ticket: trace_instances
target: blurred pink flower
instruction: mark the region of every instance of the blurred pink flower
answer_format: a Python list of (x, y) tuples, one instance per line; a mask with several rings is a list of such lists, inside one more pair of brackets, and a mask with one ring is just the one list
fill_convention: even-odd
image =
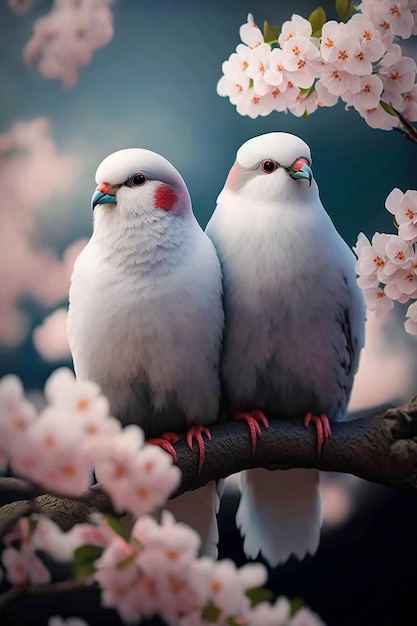
[(67, 308), (61, 308), (56, 310), (44, 319), (42, 323), (33, 330), (33, 342), (39, 354), (47, 361), (55, 361), (70, 358), (70, 352), (67, 334)]
[(47, 306), (52, 306), (67, 298), (73, 264), (85, 242), (76, 242), (66, 249), (62, 262), (56, 254), (33, 245), (33, 235), (36, 224), (36, 215), (54, 195), (69, 189), (75, 174), (75, 158), (59, 154), (51, 136), (49, 121), (45, 118), (38, 118), (28, 122), (19, 122), (13, 125), (9, 131), (0, 135), (0, 185), (2, 190), (0, 218), (0, 282), (2, 289), (0, 304), (0, 341), (11, 346), (19, 344), (25, 337), (30, 320), (19, 310), (19, 302), (23, 295), (31, 296)]
[(64, 86), (68, 88), (72, 87), (77, 83), (79, 70), (89, 64), (95, 50), (107, 44), (113, 38), (112, 13), (109, 7), (113, 0), (55, 0), (51, 12), (45, 17), (38, 19), (34, 25), (34, 33), (31, 40), (27, 44), (24, 51), (24, 59), (28, 65), (38, 60), (38, 68), (45, 78), (52, 79), (61, 79)]

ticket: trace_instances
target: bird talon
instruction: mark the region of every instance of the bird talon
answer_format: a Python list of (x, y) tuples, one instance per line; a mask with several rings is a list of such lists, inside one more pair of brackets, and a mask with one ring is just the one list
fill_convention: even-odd
[(171, 442), (164, 437), (162, 434), (161, 437), (149, 438), (146, 439), (146, 443), (160, 447), (172, 456), (174, 462), (177, 463), (178, 457), (177, 459), (177, 454)]
[(326, 415), (322, 413), (318, 416), (309, 412), (305, 414), (304, 421), (304, 425), (307, 429), (311, 421), (315, 425), (317, 434), (317, 458), (320, 458), (325, 443), (329, 438), (331, 434), (331, 429), (329, 421)]
[(203, 466), (205, 454), (205, 450), (203, 436), (204, 434), (210, 441), (211, 437), (211, 434), (208, 428), (199, 425), (195, 425), (190, 427), (186, 434), (186, 439), (188, 447), (192, 452), (193, 448), (193, 440), (195, 439), (197, 443), (199, 452), (199, 458), (198, 473), (200, 474)]
[(262, 411), (258, 409), (255, 409), (250, 412), (238, 412), (235, 416), (235, 420), (242, 420), (246, 421), (250, 430), (251, 442), (251, 446), (252, 454), (254, 454), (256, 449), (257, 441), (258, 437), (260, 438), (262, 434), (261, 428), (259, 422), (263, 424), (265, 428), (269, 428), (269, 423)]

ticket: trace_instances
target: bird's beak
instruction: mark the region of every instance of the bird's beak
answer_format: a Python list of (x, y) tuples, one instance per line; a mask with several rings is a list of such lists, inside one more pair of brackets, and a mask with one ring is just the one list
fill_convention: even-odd
[(308, 179), (310, 187), (312, 179), (313, 175), (310, 167), (307, 162), (303, 159), (298, 159), (294, 164), (289, 170), (289, 175), (294, 179)]
[(97, 188), (92, 196), (91, 205), (92, 211), (97, 204), (106, 204), (108, 203), (117, 204), (117, 199), (115, 194), (109, 192), (113, 191), (113, 189), (111, 186), (106, 183), (101, 183)]

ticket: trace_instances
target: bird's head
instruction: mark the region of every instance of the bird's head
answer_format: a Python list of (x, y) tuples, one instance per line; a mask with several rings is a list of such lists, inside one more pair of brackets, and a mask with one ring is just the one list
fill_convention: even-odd
[(311, 168), (311, 156), (309, 147), (303, 140), (292, 134), (281, 132), (274, 132), (254, 137), (244, 143), (238, 150), (235, 162), (229, 173), (225, 188), (237, 194), (245, 193), (245, 197), (250, 197), (257, 201), (271, 202), (294, 199), (312, 194), (311, 184), (316, 189)]
[(139, 216), (145, 213), (153, 213), (153, 217), (161, 217), (165, 214), (183, 214), (192, 212), (190, 196), (184, 181), (179, 173), (170, 162), (160, 155), (152, 151), (140, 148), (130, 148), (115, 152), (106, 157), (98, 167), (95, 178), (97, 187), (93, 195), (91, 204), (93, 210), (100, 206), (106, 212), (117, 212), (122, 217)]

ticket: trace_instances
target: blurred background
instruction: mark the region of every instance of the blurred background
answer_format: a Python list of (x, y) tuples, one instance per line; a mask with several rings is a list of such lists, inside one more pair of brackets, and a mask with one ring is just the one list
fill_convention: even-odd
[[(15, 10), (4, 0), (0, 5), (2, 52), (0, 64), (0, 375), (16, 373), (36, 400), (48, 375), (59, 365), (71, 366), (65, 328), (68, 289), (73, 262), (92, 232), (91, 196), (95, 188), (94, 173), (101, 160), (113, 151), (128, 147), (144, 147), (160, 153), (172, 162), (187, 182), (198, 221), (204, 229), (240, 144), (253, 136), (274, 130), (298, 134), (312, 147), (313, 168), (324, 205), (350, 247), (362, 230), (370, 239), (374, 232), (394, 232), (391, 215), (384, 208), (385, 197), (395, 186), (404, 191), (417, 185), (417, 147), (396, 132), (370, 129), (354, 110), (345, 110), (343, 104), (319, 110), (306, 119), (278, 113), (254, 120), (239, 116), (228, 100), (215, 93), (222, 65), (239, 43), (239, 27), (252, 11), (257, 23), (281, 24), (295, 12), (307, 17), (319, 4), (312, 0), (229, 0), (221, 4), (206, 0), (151, 1), (119, 0), (111, 4), (110, 17), (98, 22), (90, 43), (98, 48), (80, 74), (68, 72), (62, 80), (48, 78), (54, 70), (46, 63), (25, 63), (23, 49), (28, 62), (37, 54), (33, 26), (51, 10), (52, 0), (11, 0)], [(403, 624), (414, 601), (417, 580), (416, 497), (366, 483), (352, 476), (322, 475), (325, 509), (325, 527), (318, 555), (301, 563), (293, 562), (271, 573), (271, 585), (277, 593), (303, 597), (331, 626)], [(417, 341), (403, 330), (405, 306), (381, 317), (369, 313), (365, 346), (350, 405), (350, 412), (405, 400), (417, 393)], [(239, 536), (234, 526), (234, 509), (238, 501), (233, 478), (220, 515), (221, 532), (220, 557), (230, 556), (243, 563)], [(403, 44), (404, 53), (416, 58), (417, 47), (412, 38)], [(337, 19), (333, 1), (321, 1), (329, 19)], [(33, 613), (17, 622), (10, 612), (8, 623), (32, 623)], [(100, 611), (100, 623), (116, 619)], [(100, 609), (90, 606), (90, 623)], [(64, 56), (72, 50), (62, 47)], [(75, 614), (69, 603), (69, 615)]]

